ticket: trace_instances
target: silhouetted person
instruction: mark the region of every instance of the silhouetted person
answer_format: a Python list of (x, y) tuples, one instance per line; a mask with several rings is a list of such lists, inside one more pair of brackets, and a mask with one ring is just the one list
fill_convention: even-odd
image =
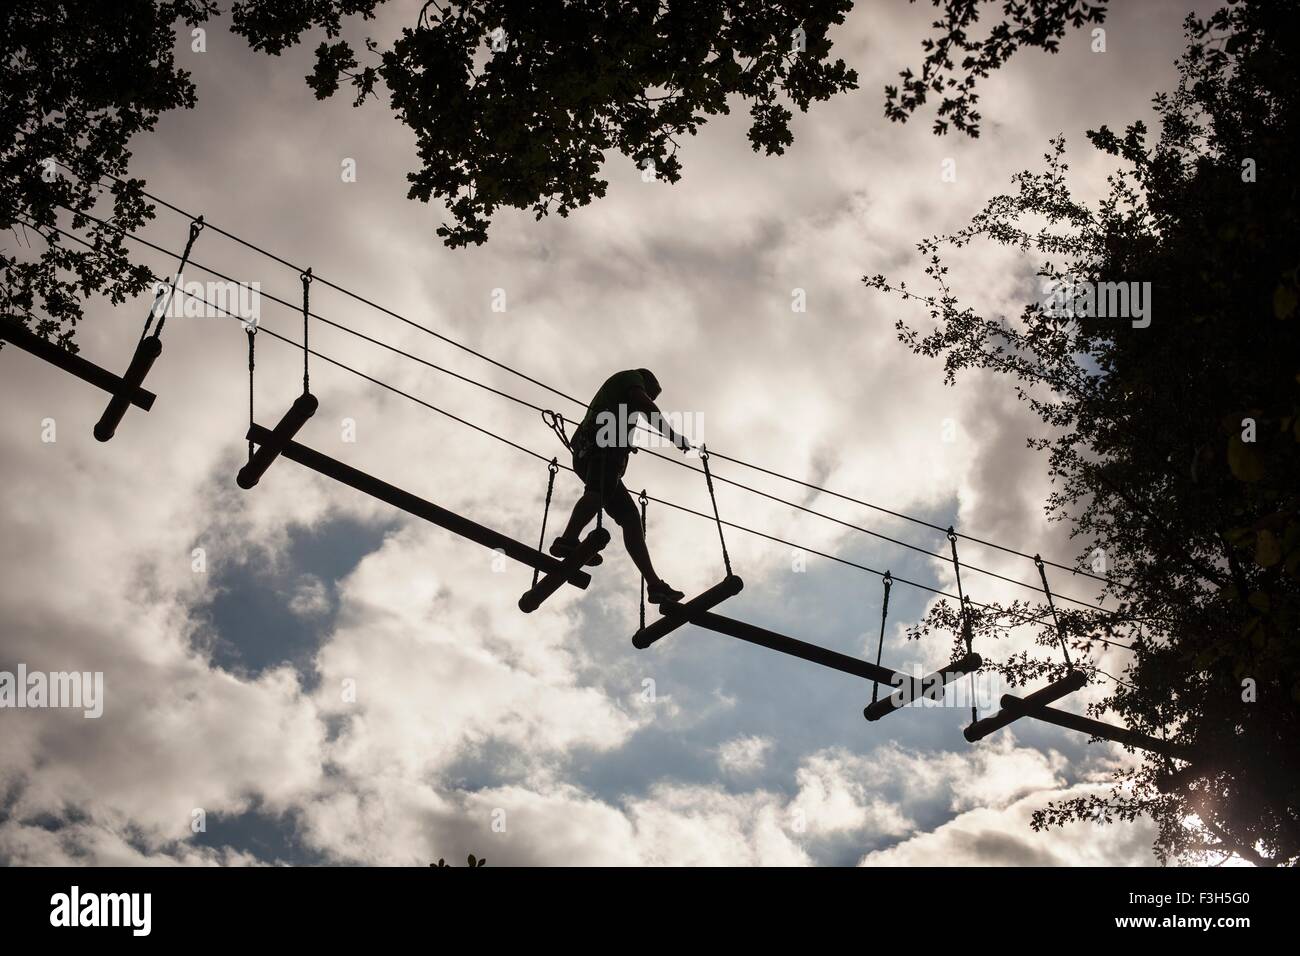
[[(681, 600), (684, 594), (670, 587), (655, 572), (646, 545), (637, 508), (622, 480), (632, 448), (631, 435), (639, 416), (685, 453), (691, 446), (664, 418), (654, 402), (662, 390), (656, 378), (648, 369), (618, 371), (607, 379), (591, 401), (587, 414), (571, 438), (574, 471), (584, 482), (585, 488), (563, 532), (551, 545), (550, 554), (562, 559), (577, 547), (583, 530), (596, 516), (600, 508), (603, 481), (604, 511), (621, 527), (627, 552), (647, 582), (647, 599), (654, 604)], [(598, 553), (586, 563), (593, 566), (602, 562)]]

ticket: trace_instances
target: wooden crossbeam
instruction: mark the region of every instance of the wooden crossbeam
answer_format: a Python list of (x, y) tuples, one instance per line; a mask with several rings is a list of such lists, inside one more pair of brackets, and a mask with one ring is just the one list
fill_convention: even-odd
[(1053, 707), (1030, 705), (1027, 700), (1011, 695), (1002, 695), (1001, 704), (1003, 710), (1019, 710), (1018, 716), (1027, 716), (1044, 722), (1129, 746), (1154, 752), (1184, 760), (1190, 759), (1187, 749), (1139, 732), (1119, 727), (1086, 717), (1059, 710)]
[(11, 316), (0, 318), (0, 338), (28, 352), (38, 358), (84, 381), (116, 396), (124, 396), (128, 403), (146, 411), (151, 409), (156, 399), (155, 395), (139, 385), (129, 386), (123, 378), (35, 334)]
[[(882, 666), (707, 610), (691, 609), (691, 602), (681, 605), (664, 605), (664, 613), (675, 618), (679, 624), (690, 623), (709, 630), (864, 679), (887, 683), (900, 689), (903, 703), (916, 699), (962, 674), (978, 668), (982, 662), (976, 653), (951, 664), (943, 671), (921, 678), (913, 678)], [(880, 710), (881, 715), (894, 709), (888, 699), (877, 702), (890, 710)]]
[[(514, 539), (389, 484), (294, 441), (286, 439), (281, 446), (281, 456), (406, 512), (491, 549), (499, 551), (512, 559), (548, 574), (560, 573), (562, 562)], [(273, 432), (255, 423), (248, 431), (247, 437), (259, 445), (272, 440)], [(590, 584), (590, 575), (580, 570), (569, 570), (566, 577), (567, 582), (583, 589)]]

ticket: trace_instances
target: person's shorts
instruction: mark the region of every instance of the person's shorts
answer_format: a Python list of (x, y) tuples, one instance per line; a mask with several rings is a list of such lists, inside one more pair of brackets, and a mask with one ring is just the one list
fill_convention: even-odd
[(605, 450), (592, 449), (583, 455), (574, 454), (573, 459), (573, 470), (584, 483), (587, 492), (596, 495), (603, 495), (605, 512), (621, 526), (627, 521), (639, 522), (635, 505), (622, 480), (628, 462), (629, 452), (621, 449)]

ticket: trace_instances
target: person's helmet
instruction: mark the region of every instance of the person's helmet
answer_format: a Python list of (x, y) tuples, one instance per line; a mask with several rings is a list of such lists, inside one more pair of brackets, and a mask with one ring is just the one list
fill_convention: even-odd
[(661, 387), (657, 378), (649, 369), (641, 368), (636, 370), (645, 380), (647, 391), (651, 399), (656, 398), (661, 392)]

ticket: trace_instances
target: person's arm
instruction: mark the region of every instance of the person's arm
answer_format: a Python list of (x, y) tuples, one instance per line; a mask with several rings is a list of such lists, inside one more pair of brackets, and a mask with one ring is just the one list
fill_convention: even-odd
[(667, 440), (684, 452), (689, 451), (691, 447), (689, 441), (683, 436), (676, 432), (643, 388), (635, 387), (631, 390), (629, 397), (629, 409), (640, 414)]

